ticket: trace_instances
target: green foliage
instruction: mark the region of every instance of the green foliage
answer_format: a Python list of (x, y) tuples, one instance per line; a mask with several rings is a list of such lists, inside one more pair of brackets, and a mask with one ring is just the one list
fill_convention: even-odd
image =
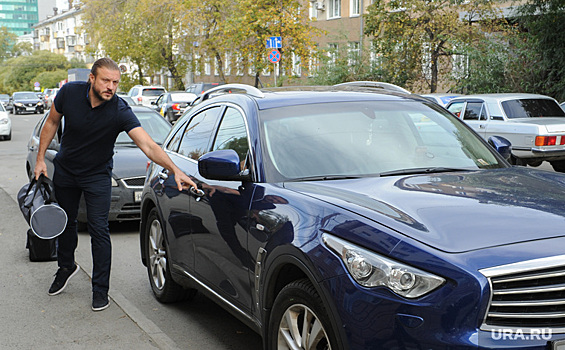
[(3, 62), (0, 66), (0, 91), (11, 94), (15, 91), (33, 91), (34, 87), (34, 82), (39, 81), (42, 87), (55, 87), (56, 83), (67, 78), (67, 71), (70, 67), (69, 63), (63, 55), (56, 54), (46, 51), (34, 51), (32, 55), (28, 56), (21, 56), (9, 59)]
[(12, 56), (12, 48), (16, 40), (17, 36), (9, 31), (6, 27), (0, 27), (0, 62)]
[(327, 55), (323, 55), (320, 59), (320, 67), (310, 82), (315, 85), (333, 85), (345, 82), (354, 81), (387, 81), (384, 72), (375, 65), (371, 63), (367, 55), (362, 55), (361, 58), (356, 55), (349, 53), (345, 50), (338, 50), (332, 49), (327, 51)]

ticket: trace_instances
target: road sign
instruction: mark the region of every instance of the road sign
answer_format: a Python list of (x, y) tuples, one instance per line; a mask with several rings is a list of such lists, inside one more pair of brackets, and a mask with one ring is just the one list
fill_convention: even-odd
[(272, 49), (269, 53), (268, 58), (270, 62), (275, 63), (279, 62), (281, 57), (280, 52), (276, 49)]
[(39, 82), (35, 82), (34, 85), (34, 87), (40, 87), (40, 83)]
[(269, 37), (266, 41), (266, 47), (267, 49), (276, 48), (282, 48), (282, 37), (278, 36), (272, 36), (274, 37)]

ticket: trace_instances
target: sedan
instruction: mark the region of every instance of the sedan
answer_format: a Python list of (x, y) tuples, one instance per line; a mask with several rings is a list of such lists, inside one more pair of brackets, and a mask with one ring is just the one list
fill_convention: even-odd
[(14, 92), (12, 96), (9, 101), (9, 107), (15, 115), (19, 114), (29, 112), (42, 114), (45, 109), (45, 105), (42, 99), (39, 98), (34, 92), (28, 91), (22, 92)]
[(506, 139), (494, 136), (485, 141), (467, 125), (439, 105), (414, 95), (380, 89), (370, 90), (344, 86), (262, 90), (238, 83), (209, 90), (175, 125), (162, 146), (174, 162), (195, 181), (198, 187), (178, 192), (173, 174), (153, 162), (149, 167), (141, 202), (140, 251), (155, 298), (163, 303), (191, 299), (197, 291), (205, 294), (263, 336), (264, 349), (526, 349), (534, 350), (561, 349), (565, 341), (563, 278), (565, 274), (565, 174), (511, 166), (506, 160), (512, 148)]
[[(140, 219), (140, 201), (148, 159), (129, 137), (126, 133), (122, 132), (117, 138), (114, 150), (114, 166), (112, 174), (112, 199), (109, 216), (109, 221), (128, 221)], [(161, 144), (171, 129), (171, 125), (158, 114), (149, 108), (135, 105), (132, 109), (142, 126), (157, 143)], [(37, 124), (28, 143), (28, 153), (26, 163), (26, 169), (30, 180), (33, 176), (35, 165), (41, 130), (48, 115), (48, 112)], [(46, 151), (45, 159), (49, 177), (53, 177), (53, 160), (60, 146), (60, 139), (64, 125), (62, 125)], [(87, 222), (85, 199), (81, 199), (77, 218), (79, 230), (85, 230)]]
[(174, 91), (162, 94), (153, 104), (158, 112), (170, 122), (173, 123), (183, 114), (188, 106), (196, 99), (197, 95), (191, 93), (179, 91)]
[(11, 120), (8, 113), (4, 107), (4, 106), (1, 102), (0, 105), (0, 139), (7, 140), (11, 140), (12, 136), (12, 127)]
[(517, 93), (519, 94), (496, 94), (468, 95), (452, 99), (446, 107), (450, 111), (459, 117), (486, 139), (491, 136), (501, 136), (507, 138), (512, 144), (512, 153), (511, 162), (516, 165), (540, 166), (543, 161), (548, 161), (555, 171), (565, 172), (565, 112), (553, 98), (542, 95)]

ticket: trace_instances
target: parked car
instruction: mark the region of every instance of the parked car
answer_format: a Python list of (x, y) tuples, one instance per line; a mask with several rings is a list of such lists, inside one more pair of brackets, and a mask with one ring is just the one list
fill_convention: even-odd
[(189, 85), (186, 89), (186, 92), (192, 93), (196, 95), (200, 95), (204, 92), (212, 88), (223, 85), (225, 83), (215, 82), (207, 83), (203, 82), (199, 82), (197, 83), (193, 83)]
[(44, 98), (46, 107), (48, 110), (51, 106), (56, 95), (60, 88), (50, 88), (44, 90)]
[(12, 136), (12, 129), (11, 120), (9, 116), (9, 114), (4, 107), (4, 106), (1, 102), (0, 105), (0, 139), (5, 140), (11, 140)]
[(155, 110), (159, 113), (170, 122), (173, 123), (183, 114), (188, 106), (196, 99), (197, 95), (191, 93), (179, 91), (175, 91), (171, 92), (168, 92), (161, 95), (154, 104)]
[(486, 94), (482, 95), (469, 95), (455, 98), (447, 105), (447, 109), (460, 117), (477, 132), (486, 139), (491, 136), (495, 135), (504, 137), (512, 143), (512, 163), (518, 165), (540, 166), (543, 161), (549, 161), (555, 171), (565, 172), (565, 111), (561, 109), (556, 100), (548, 96), (531, 94)]
[[(565, 310), (560, 291), (565, 273), (565, 174), (511, 166), (506, 160), (512, 146), (502, 137), (491, 137), (487, 142), (453, 114), (415, 95), (339, 87), (260, 90), (240, 84), (230, 84), (209, 90), (177, 121), (164, 143), (164, 149), (181, 170), (192, 176), (199, 188), (178, 192), (173, 175), (152, 162), (149, 166), (141, 202), (140, 251), (155, 298), (164, 303), (189, 299), (200, 290), (264, 337), (264, 349), (489, 349), (500, 348), (557, 349), (564, 341), (562, 314)], [(511, 337), (526, 333), (528, 341)]]
[[(112, 201), (109, 216), (109, 221), (131, 221), (140, 219), (140, 201), (148, 159), (145, 155), (133, 142), (126, 133), (121, 132), (117, 137), (114, 153), (114, 166), (112, 176)], [(161, 145), (171, 128), (171, 124), (154, 111), (149, 108), (141, 106), (133, 106), (132, 109), (142, 126), (157, 143)], [(28, 153), (26, 163), (26, 170), (29, 178), (32, 179), (36, 160), (40, 133), (48, 114), (47, 112), (40, 120), (35, 127), (28, 143)], [(48, 171), (48, 177), (53, 178), (53, 161), (60, 146), (60, 139), (64, 125), (62, 125), (46, 151), (45, 159)], [(87, 221), (85, 199), (81, 199), (77, 218), (79, 230), (85, 230)]]
[(138, 105), (142, 105), (147, 107), (151, 107), (152, 103), (155, 102), (160, 95), (167, 92), (165, 88), (161, 86), (148, 86), (136, 85), (129, 90), (128, 94)]
[(129, 96), (125, 95), (127, 96), (120, 95), (119, 97), (123, 99), (129, 106), (133, 106), (137, 105), (133, 99)]
[(561, 102), (560, 104), (561, 108), (565, 110), (565, 102)]
[(440, 105), (444, 107), (454, 98), (461, 96), (460, 94), (444, 93), (431, 93), (427, 94), (423, 94), (419, 95)]
[(7, 107), (9, 103), (10, 97), (8, 94), (0, 94), (0, 102), (5, 106), (3, 107)]
[(14, 92), (8, 103), (14, 114), (20, 114), (28, 112), (37, 113), (42, 114), (45, 109), (45, 105), (41, 99), (32, 91), (23, 91), (19, 92)]

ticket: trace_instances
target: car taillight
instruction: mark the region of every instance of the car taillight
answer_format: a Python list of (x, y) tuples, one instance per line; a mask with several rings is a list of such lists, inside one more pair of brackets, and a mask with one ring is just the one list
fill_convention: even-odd
[(171, 108), (174, 110), (180, 110), (180, 105), (178, 103), (174, 103), (176, 104), (173, 104)]
[(563, 135), (562, 134), (561, 139), (560, 145), (565, 145), (565, 135)]
[(142, 102), (142, 97), (141, 96), (137, 98), (138, 102), (142, 103), (140, 102)]
[(558, 136), (537, 136), (535, 140), (535, 145), (538, 146), (547, 146), (556, 145), (557, 137)]

